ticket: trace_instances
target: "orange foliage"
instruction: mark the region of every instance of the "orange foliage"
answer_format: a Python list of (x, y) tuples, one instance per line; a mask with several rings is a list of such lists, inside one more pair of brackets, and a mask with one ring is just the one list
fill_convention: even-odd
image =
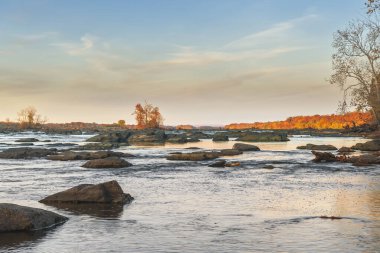
[(302, 116), (290, 117), (283, 121), (264, 122), (246, 123), (236, 123), (230, 124), (225, 126), (225, 129), (248, 129), (252, 128), (257, 129), (340, 129), (359, 126), (370, 123), (374, 120), (370, 113), (355, 112), (351, 112), (343, 115), (324, 115)]
[(195, 129), (195, 127), (191, 125), (177, 125), (176, 128), (178, 130), (190, 130)]
[(139, 129), (154, 128), (158, 128), (162, 125), (163, 121), (163, 118), (160, 112), (158, 107), (153, 107), (153, 105), (146, 103), (143, 107), (140, 103), (135, 106), (135, 111), (134, 113), (137, 124), (137, 128)]

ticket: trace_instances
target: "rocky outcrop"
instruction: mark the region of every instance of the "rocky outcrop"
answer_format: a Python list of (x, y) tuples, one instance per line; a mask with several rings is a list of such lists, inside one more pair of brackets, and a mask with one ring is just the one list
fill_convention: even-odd
[(41, 209), (22, 206), (14, 204), (4, 203), (0, 203), (0, 232), (30, 231), (32, 231), (51, 228), (57, 225), (62, 224), (69, 219), (53, 212), (52, 212)]
[(60, 153), (57, 155), (52, 155), (47, 157), (48, 160), (64, 161), (79, 160), (86, 160), (103, 159), (109, 157), (134, 157), (134, 155), (129, 154), (121, 152), (107, 151), (87, 152), (82, 152), (67, 151)]
[(242, 133), (241, 137), (240, 137), (236, 139), (237, 141), (250, 142), (282, 142), (289, 141), (288, 137), (287, 139), (287, 134), (283, 133), (275, 133), (269, 132), (271, 133), (253, 132), (244, 132), (246, 133)]
[(207, 134), (199, 131), (193, 132), (194, 131), (190, 132), (185, 133), (185, 134), (188, 138), (195, 139), (208, 139), (212, 138), (212, 135)]
[(315, 156), (316, 157), (312, 160), (315, 162), (334, 162), (351, 163), (356, 166), (365, 166), (377, 164), (380, 164), (380, 152), (374, 152), (374, 153), (355, 156), (339, 155), (337, 156), (329, 152), (322, 152), (312, 151), (312, 152)]
[(27, 143), (38, 142), (39, 140), (35, 138), (22, 138), (15, 141), (16, 142), (26, 142)]
[(128, 140), (128, 141), (131, 145), (142, 146), (164, 145), (166, 138), (165, 132), (161, 130), (146, 130), (139, 133), (137, 133), (131, 136)]
[(86, 140), (88, 142), (93, 142), (112, 143), (126, 143), (128, 142), (128, 138), (132, 135), (132, 131), (121, 131), (123, 132), (119, 132), (105, 133), (94, 136)]
[(113, 204), (125, 204), (130, 202), (134, 199), (130, 194), (124, 193), (117, 181), (110, 181), (105, 183), (95, 184), (82, 184), (61, 192), (56, 193), (45, 198), (39, 201), (39, 202), (47, 204), (70, 203), (76, 204), (87, 203), (87, 204), (92, 203), (94, 204), (99, 203), (106, 204), (104, 203)]
[[(119, 148), (120, 146), (120, 144), (118, 143), (89, 143), (84, 145), (76, 147), (75, 150), (110, 150), (115, 148)], [(123, 143), (124, 145), (128, 145), (127, 143)]]
[(235, 149), (241, 151), (260, 151), (260, 148), (254, 145), (247, 144), (243, 143), (236, 143), (233, 145), (233, 149)]
[(167, 137), (166, 142), (170, 143), (174, 143), (183, 144), (188, 142), (187, 136), (182, 134), (178, 134), (180, 135), (172, 135), (168, 136), (168, 139)]
[(38, 158), (45, 157), (49, 155), (54, 155), (58, 152), (57, 151), (56, 149), (34, 148), (26, 147), (28, 148), (13, 148), (7, 149), (1, 152), (0, 153), (0, 158), (5, 159), (23, 159)]
[(87, 168), (123, 168), (132, 166), (132, 164), (123, 159), (122, 159), (118, 157), (106, 157), (108, 158), (100, 159), (96, 159), (87, 161), (86, 163), (82, 165), (82, 167)]
[(376, 139), (376, 140), (369, 141), (365, 143), (358, 143), (355, 145), (351, 147), (351, 148), (355, 150), (366, 151), (380, 151), (380, 139)]
[(219, 160), (217, 161), (216, 161), (208, 166), (209, 167), (215, 167), (219, 168), (221, 167), (225, 167), (226, 163), (226, 161), (224, 160)]
[(298, 146), (297, 149), (301, 149), (314, 150), (322, 150), (320, 151), (329, 150), (337, 150), (337, 148), (335, 146), (331, 145), (318, 145), (312, 144), (308, 144), (304, 146)]

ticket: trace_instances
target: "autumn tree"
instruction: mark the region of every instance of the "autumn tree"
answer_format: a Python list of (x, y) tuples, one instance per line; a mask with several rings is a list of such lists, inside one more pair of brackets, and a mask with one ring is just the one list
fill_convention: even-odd
[[(330, 78), (330, 82), (339, 86), (343, 91), (343, 100), (340, 105), (343, 112), (349, 107), (352, 106), (361, 111), (370, 110), (374, 117), (375, 123), (380, 124), (380, 24), (377, 18), (369, 16), (368, 19), (351, 22), (345, 29), (337, 31), (334, 35), (333, 45), (335, 52), (332, 57), (333, 72)], [(374, 4), (379, 2), (370, 1)]]
[(135, 110), (134, 113), (138, 129), (155, 128), (159, 128), (163, 123), (163, 118), (160, 112), (158, 107), (154, 107), (154, 106), (146, 102), (144, 103), (146, 104), (142, 105), (140, 103), (135, 106)]
[(127, 124), (126, 123), (125, 120), (119, 120), (117, 123), (118, 126), (123, 127)]
[(46, 118), (44, 120), (41, 115), (37, 113), (37, 109), (32, 106), (30, 106), (28, 107), (23, 109), (19, 112), (18, 113), (18, 121), (23, 128), (33, 127), (33, 126), (45, 123), (47, 121)]

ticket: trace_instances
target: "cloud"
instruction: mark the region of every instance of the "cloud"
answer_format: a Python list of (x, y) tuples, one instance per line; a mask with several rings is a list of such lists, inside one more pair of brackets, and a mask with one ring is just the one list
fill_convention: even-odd
[(70, 43), (66, 42), (62, 43), (53, 43), (52, 45), (60, 48), (64, 50), (68, 55), (75, 56), (82, 55), (84, 54), (94, 47), (95, 43), (95, 42), (97, 38), (91, 35), (87, 34), (80, 38), (80, 43)]
[(17, 35), (13, 38), (13, 42), (19, 45), (26, 45), (35, 44), (40, 42), (44, 40), (52, 39), (56, 38), (59, 34), (58, 32), (43, 32), (41, 33), (31, 34), (21, 35)]
[(312, 14), (278, 23), (273, 25), (269, 28), (243, 37), (233, 41), (229, 43), (224, 46), (225, 49), (242, 49), (249, 48), (261, 42), (264, 42), (274, 38), (282, 37), (285, 33), (290, 31), (298, 25), (310, 20), (314, 19), (318, 17), (316, 14)]

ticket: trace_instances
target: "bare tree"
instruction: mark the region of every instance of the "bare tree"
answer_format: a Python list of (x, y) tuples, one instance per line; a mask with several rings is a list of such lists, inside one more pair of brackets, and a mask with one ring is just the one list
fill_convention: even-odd
[(333, 73), (330, 78), (330, 83), (339, 85), (343, 91), (343, 100), (341, 104), (342, 111), (345, 111), (347, 107), (354, 106), (358, 110), (371, 110), (377, 125), (380, 121), (380, 30), (380, 26), (377, 20), (372, 20), (368, 19), (363, 21), (350, 22), (347, 28), (343, 30), (338, 30), (334, 35), (333, 45), (335, 52), (332, 57)]
[(380, 9), (380, 0), (367, 0), (366, 4), (365, 2), (367, 9), (367, 13), (370, 14), (374, 13)]
[(41, 115), (37, 113), (37, 111), (35, 107), (29, 106), (29, 107), (22, 109), (18, 114), (18, 122), (20, 123), (21, 127), (26, 128), (35, 126), (36, 125), (43, 124), (48, 120), (45, 118), (43, 119)]

